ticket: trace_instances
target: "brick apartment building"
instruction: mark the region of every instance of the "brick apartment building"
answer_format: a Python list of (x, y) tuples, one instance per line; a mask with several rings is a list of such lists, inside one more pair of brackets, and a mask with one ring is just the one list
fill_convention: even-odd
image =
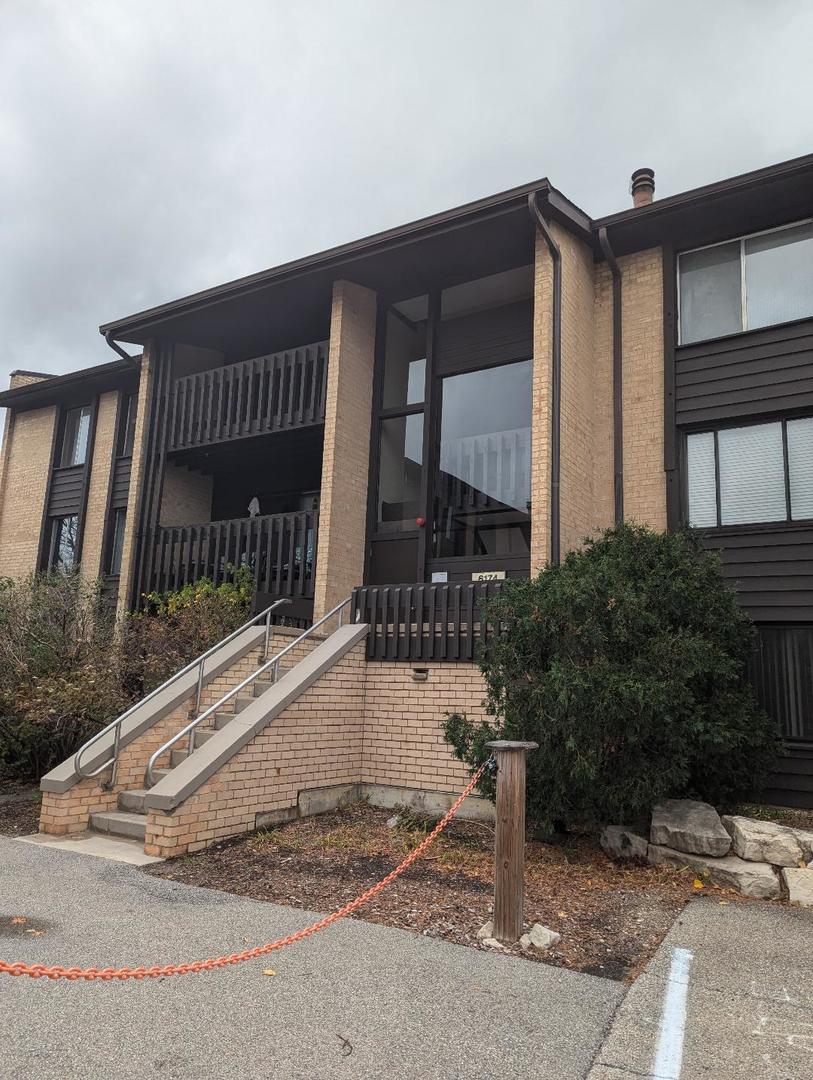
[[(725, 571), (760, 630), (752, 673), (763, 701), (783, 726), (787, 743), (769, 794), (779, 802), (813, 805), (813, 160), (813, 154), (657, 201), (650, 169), (632, 174), (632, 207), (594, 221), (546, 179), (101, 326), (117, 357), (109, 364), (61, 376), (17, 371), (0, 402), (8, 411), (0, 468), (0, 575), (78, 564), (91, 577), (101, 576), (123, 611), (144, 594), (244, 565), (254, 574), (258, 608), (286, 596), (288, 618), (305, 627), (353, 594), (353, 615), (340, 645), (314, 636), (298, 646), (312, 679), (282, 701), (283, 680), (257, 697), (254, 735), (226, 757), (224, 728), (141, 795), (149, 850), (174, 854), (302, 806), (303, 792), (373, 788), (384, 801), (419, 791), (445, 799), (465, 775), (442, 742), (438, 723), (447, 708), (478, 710), (482, 684), (473, 658), (479, 597), (501, 579), (526, 576), (580, 544), (584, 536), (625, 518), (663, 529), (688, 521), (723, 558)], [(83, 828), (94, 809), (114, 807), (123, 789), (66, 766), (45, 782), (44, 827), (54, 832)], [(128, 783), (188, 707), (179, 702), (151, 726), (144, 723), (113, 752), (138, 762)], [(245, 650), (229, 659), (235, 673), (252, 664)], [(201, 773), (192, 764), (223, 743)], [(303, 730), (296, 761), (289, 748)]]

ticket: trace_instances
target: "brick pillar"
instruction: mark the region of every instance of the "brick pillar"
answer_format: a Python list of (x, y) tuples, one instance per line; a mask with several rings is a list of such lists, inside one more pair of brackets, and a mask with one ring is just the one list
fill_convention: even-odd
[(114, 458), (115, 429), (119, 395), (116, 390), (101, 394), (98, 405), (86, 510), (83, 532), (81, 563), (82, 574), (89, 580), (97, 579), (102, 571), (102, 564), (108, 491)]
[(553, 263), (547, 244), (537, 232), (535, 251), (533, 338), (531, 499), (531, 551), (530, 570), (532, 577), (547, 564), (550, 556), (551, 410), (553, 286)]
[(327, 384), (320, 511), (315, 584), (314, 618), (318, 618), (351, 593), (353, 587), (362, 583), (364, 563), (376, 316), (376, 294), (349, 281), (337, 281), (333, 290)]
[(123, 546), (117, 611), (121, 615), (133, 606), (132, 585), (137, 543), (138, 513), (144, 480), (144, 453), (148, 431), (146, 414), (151, 393), (152, 377), (151, 346), (146, 346), (140, 365), (140, 376), (138, 392), (136, 421)]

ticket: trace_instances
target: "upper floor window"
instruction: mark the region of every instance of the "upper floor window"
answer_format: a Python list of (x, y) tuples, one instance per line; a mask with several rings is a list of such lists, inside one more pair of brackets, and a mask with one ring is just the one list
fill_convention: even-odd
[(687, 475), (688, 519), (692, 526), (705, 527), (803, 520), (813, 518), (813, 417), (783, 420), (691, 434), (687, 436)]
[(684, 253), (679, 256), (680, 344), (686, 344), (813, 316), (813, 222), (805, 222)]
[(91, 418), (91, 405), (87, 405), (68, 410), (65, 416), (61, 453), (59, 461), (59, 467), (68, 467), (84, 464), (86, 460)]
[(128, 394), (123, 404), (118, 434), (117, 456), (130, 456), (133, 452), (135, 437), (135, 428), (137, 408), (137, 393)]

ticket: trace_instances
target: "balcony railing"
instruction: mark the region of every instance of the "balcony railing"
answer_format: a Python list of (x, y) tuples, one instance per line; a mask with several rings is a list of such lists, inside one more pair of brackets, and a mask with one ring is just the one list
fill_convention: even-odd
[(465, 584), (413, 584), (361, 587), (354, 590), (351, 611), (352, 620), (369, 623), (370, 629), (367, 640), (367, 654), (369, 659), (413, 660), (444, 660), (469, 661), (476, 659), (479, 650), (500, 633), (500, 628), (483, 619), (481, 608), (483, 601), (496, 595), (501, 589), (501, 582)]
[(252, 572), (256, 592), (276, 596), (313, 597), (318, 517), (317, 510), (204, 523), (162, 527), (157, 530), (150, 586), (150, 591), (165, 592), (205, 577), (218, 584), (230, 579), (235, 568), (246, 567)]
[(206, 445), (268, 432), (300, 428), (324, 421), (328, 342), (321, 342), (188, 375), (175, 380), (170, 413), (168, 450), (176, 450)]

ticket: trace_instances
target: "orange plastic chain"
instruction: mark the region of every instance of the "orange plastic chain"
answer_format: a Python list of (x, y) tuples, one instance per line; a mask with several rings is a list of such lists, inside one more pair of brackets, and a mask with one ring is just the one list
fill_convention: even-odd
[(326, 928), (360, 908), (399, 876), (422, 855), (453, 818), (466, 798), (470, 795), (489, 762), (487, 762), (478, 768), (465, 789), (427, 837), (391, 872), (362, 894), (342, 907), (306, 928), (258, 947), (235, 954), (175, 965), (129, 968), (86, 968), (54, 966), (48, 967), (41, 964), (10, 963), (0, 960), (0, 972), (14, 976), (27, 975), (33, 978), (65, 979), (70, 981), (99, 979), (103, 981), (154, 978), (210, 971), (254, 959), (302, 940)]

